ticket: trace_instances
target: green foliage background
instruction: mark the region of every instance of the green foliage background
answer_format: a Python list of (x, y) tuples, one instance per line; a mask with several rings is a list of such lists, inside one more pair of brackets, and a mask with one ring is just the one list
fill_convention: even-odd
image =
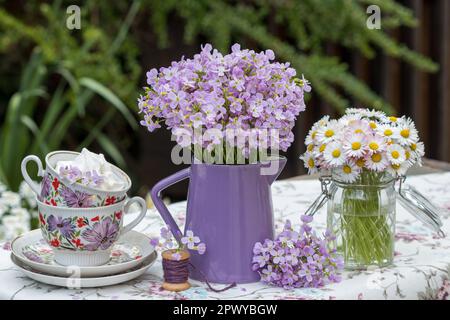
[[(216, 0), (150, 0), (116, 1), (6, 1), (0, 2), (0, 178), (16, 190), (21, 180), (18, 168), (24, 155), (34, 153), (43, 156), (50, 150), (69, 147), (78, 149), (94, 144), (107, 153), (121, 166), (126, 165), (122, 151), (133, 143), (133, 133), (137, 126), (135, 102), (145, 75), (141, 65), (143, 49), (148, 37), (156, 37), (159, 49), (179, 45), (171, 42), (171, 32), (177, 23), (182, 25), (184, 43), (194, 45), (208, 41), (223, 52), (227, 52), (232, 43), (237, 42), (255, 49), (273, 48), (279, 60), (288, 61), (311, 82), (316, 94), (341, 112), (349, 105), (350, 98), (364, 105), (392, 112), (392, 107), (362, 82), (350, 73), (346, 64), (326, 52), (326, 44), (337, 44), (358, 52), (372, 59), (378, 50), (405, 61), (421, 70), (433, 72), (439, 67), (431, 60), (409, 49), (389, 36), (388, 32), (401, 26), (414, 27), (418, 24), (411, 10), (392, 0), (257, 0), (236, 1)], [(366, 26), (366, 7), (372, 4), (380, 5), (382, 15), (382, 30), (369, 30)], [(66, 8), (74, 3), (81, 7), (81, 30), (66, 29)], [(105, 134), (108, 126), (114, 128), (115, 137)]]

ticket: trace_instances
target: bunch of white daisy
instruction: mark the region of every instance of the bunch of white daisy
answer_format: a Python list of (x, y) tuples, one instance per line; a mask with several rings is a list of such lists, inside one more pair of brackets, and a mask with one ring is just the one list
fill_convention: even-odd
[(380, 111), (365, 109), (349, 108), (339, 120), (330, 119), (327, 115), (314, 124), (305, 140), (307, 151), (300, 157), (303, 161), (310, 174), (320, 171), (326, 171), (330, 170), (339, 175), (342, 180), (348, 182), (354, 182), (364, 169), (377, 172), (387, 172), (395, 176), (404, 175), (409, 168), (415, 164), (421, 165), (421, 159), (424, 155), (424, 144), (419, 141), (419, 135), (414, 123), (410, 118), (389, 116)]

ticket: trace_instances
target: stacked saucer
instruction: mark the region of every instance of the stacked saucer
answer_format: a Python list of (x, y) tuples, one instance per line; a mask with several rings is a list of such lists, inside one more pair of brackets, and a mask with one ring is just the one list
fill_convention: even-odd
[(27, 276), (32, 279), (41, 282), (52, 285), (73, 288), (85, 288), (106, 286), (118, 284), (134, 279), (144, 274), (153, 264), (157, 258), (157, 254), (150, 242), (149, 238), (143, 234), (136, 231), (130, 231), (122, 236), (115, 242), (111, 251), (110, 259), (108, 263), (100, 266), (63, 266), (55, 262), (54, 255), (54, 250), (44, 239), (40, 230), (34, 230), (16, 238), (11, 245), (12, 250), (11, 257), (12, 262)]
[[(84, 148), (81, 153), (66, 151), (53, 151), (45, 157), (45, 171), (41, 160), (32, 154), (24, 158), (21, 165), (22, 174), (25, 180), (36, 194), (40, 230), (33, 231), (17, 238), (13, 243), (12, 261), (28, 276), (36, 280), (50, 284), (71, 287), (85, 287), (109, 285), (129, 280), (144, 273), (156, 258), (156, 253), (145, 235), (132, 230), (143, 219), (147, 212), (146, 201), (140, 197), (129, 198), (127, 194), (131, 187), (131, 181), (127, 174), (117, 167), (107, 162), (102, 154), (95, 154)], [(43, 179), (39, 185), (30, 178), (26, 167), (30, 161), (38, 165), (38, 176)], [(131, 210), (132, 206), (139, 207), (139, 214), (126, 225), (123, 219)]]

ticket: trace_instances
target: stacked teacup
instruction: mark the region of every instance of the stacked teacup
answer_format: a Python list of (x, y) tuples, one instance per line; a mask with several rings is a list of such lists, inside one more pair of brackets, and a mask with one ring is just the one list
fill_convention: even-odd
[[(109, 261), (113, 244), (123, 235), (135, 227), (144, 217), (146, 213), (146, 201), (139, 197), (128, 198), (127, 193), (131, 186), (131, 181), (127, 174), (115, 166), (107, 162), (103, 156), (83, 149), (81, 153), (66, 151), (57, 151), (49, 153), (45, 159), (45, 171), (39, 158), (33, 155), (28, 156), (23, 159), (21, 166), (22, 173), (25, 180), (36, 194), (39, 213), (39, 220), (43, 238), (53, 248), (55, 263), (66, 266), (97, 266), (105, 264)], [(130, 223), (123, 227), (124, 215), (129, 212), (130, 208), (134, 203), (140, 207), (140, 214)], [(31, 179), (27, 171), (27, 164), (31, 161), (38, 165), (38, 176), (42, 177), (42, 183), (38, 184)]]

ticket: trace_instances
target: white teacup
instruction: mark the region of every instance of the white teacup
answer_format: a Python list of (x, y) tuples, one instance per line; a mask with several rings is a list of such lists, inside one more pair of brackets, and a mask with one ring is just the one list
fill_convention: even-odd
[[(62, 265), (94, 266), (106, 264), (109, 260), (111, 251), (113, 245), (120, 236), (133, 229), (145, 216), (147, 209), (145, 200), (140, 197), (135, 197), (106, 207), (86, 208), (73, 208), (55, 207), (44, 203), (38, 200), (39, 222), (43, 237), (54, 250), (55, 261)], [(124, 214), (128, 212), (130, 207), (133, 203), (137, 203), (140, 207), (140, 212), (137, 218), (125, 226), (123, 226), (123, 220)]]
[[(66, 151), (55, 151), (48, 154), (45, 158), (46, 169), (44, 170), (41, 160), (36, 155), (30, 155), (24, 158), (21, 165), (22, 174), (25, 181), (38, 196), (39, 200), (47, 204), (60, 207), (73, 207), (80, 208), (99, 207), (112, 205), (125, 199), (127, 191), (131, 188), (131, 181), (127, 174), (115, 166), (112, 167), (117, 176), (121, 177), (125, 183), (125, 186), (119, 190), (103, 190), (96, 188), (85, 186), (78, 183), (71, 183), (66, 179), (60, 176), (55, 170), (56, 166), (59, 161), (68, 161), (72, 160), (80, 154), (78, 152)], [(29, 161), (37, 163), (38, 169), (38, 176), (43, 178), (40, 185), (36, 184), (30, 177), (27, 171), (27, 165)]]

